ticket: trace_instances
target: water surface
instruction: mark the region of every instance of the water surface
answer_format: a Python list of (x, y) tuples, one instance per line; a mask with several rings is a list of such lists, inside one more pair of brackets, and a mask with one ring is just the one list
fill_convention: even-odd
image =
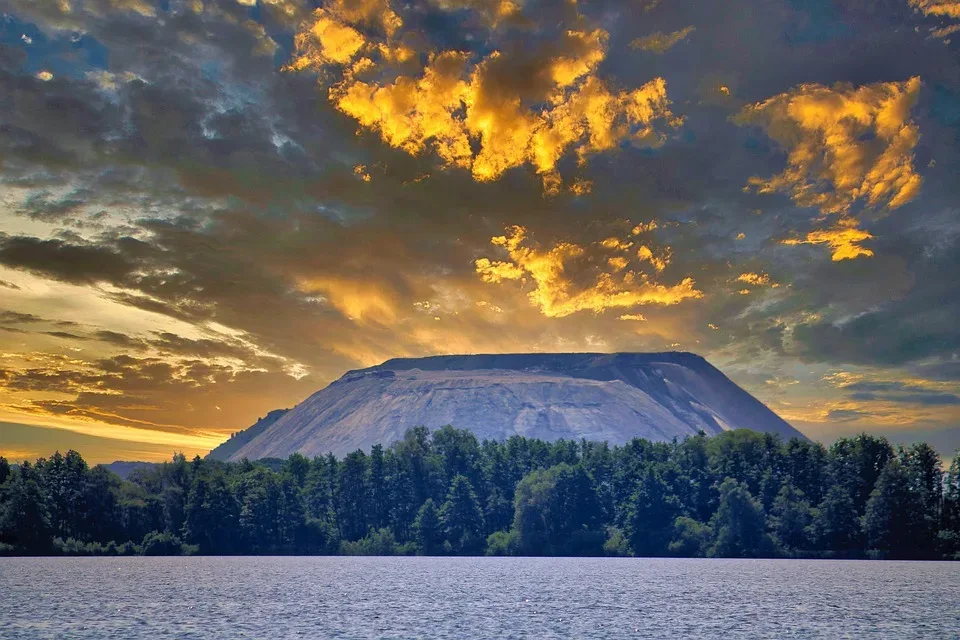
[(45, 638), (95, 639), (164, 638), (721, 638), (728, 640), (747, 638), (960, 638), (960, 563), (764, 560), (622, 559), (261, 557), (255, 558), (0, 558), (0, 639)]

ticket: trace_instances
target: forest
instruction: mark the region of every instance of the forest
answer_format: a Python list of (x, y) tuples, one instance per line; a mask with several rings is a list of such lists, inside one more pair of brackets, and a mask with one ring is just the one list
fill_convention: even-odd
[(402, 441), (346, 455), (230, 463), (174, 455), (172, 461), (137, 470), (124, 480), (101, 466), (90, 467), (76, 451), (15, 465), (0, 457), (0, 555), (108, 555), (255, 554), (619, 556), (960, 559), (960, 454), (947, 466), (927, 443), (895, 448), (885, 439), (865, 434), (839, 440), (829, 447), (797, 438), (785, 443), (775, 436), (743, 430), (664, 443), (636, 439), (622, 446), (586, 441), (547, 442), (515, 436), (505, 441), (478, 441), (471, 432), (447, 426), (432, 432), (421, 426), (408, 431)]

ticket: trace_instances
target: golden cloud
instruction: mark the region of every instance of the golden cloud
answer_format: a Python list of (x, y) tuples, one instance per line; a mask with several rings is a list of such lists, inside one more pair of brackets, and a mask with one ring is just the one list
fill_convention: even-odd
[(674, 46), (688, 37), (691, 33), (695, 31), (695, 27), (691, 25), (680, 30), (670, 33), (657, 32), (647, 36), (638, 38), (632, 41), (630, 46), (634, 48), (659, 54), (663, 54)]
[[(362, 0), (363, 7), (378, 7), (377, 11), (354, 9), (343, 0), (316, 11), (295, 37), (296, 56), (285, 68), (289, 71), (339, 69), (342, 78), (328, 85), (328, 97), (337, 109), (355, 119), (361, 128), (376, 132), (384, 143), (413, 155), (432, 149), (446, 167), (466, 168), (478, 182), (497, 180), (512, 167), (531, 166), (541, 176), (546, 194), (558, 194), (564, 184), (556, 165), (567, 152), (574, 150), (582, 165), (591, 154), (612, 150), (626, 140), (642, 146), (657, 146), (665, 140), (662, 128), (679, 126), (682, 120), (671, 113), (664, 79), (656, 78), (634, 90), (614, 90), (595, 74), (598, 66), (606, 58), (608, 35), (603, 29), (582, 28), (582, 15), (577, 28), (564, 30), (557, 38), (533, 52), (522, 51), (510, 41), (506, 52), (498, 51), (479, 57), (464, 51), (426, 51), (422, 67), (415, 52), (403, 43), (402, 20), (384, 0)], [(589, 192), (589, 182), (576, 181), (570, 189), (577, 196)], [(462, 5), (478, 11), (489, 4), (472, 2)]]
[(915, 172), (913, 151), (919, 139), (919, 127), (908, 118), (920, 92), (920, 78), (915, 77), (903, 82), (878, 83), (857, 88), (841, 83), (831, 88), (814, 84), (807, 84), (743, 109), (733, 120), (738, 123), (759, 125), (772, 138), (788, 151), (787, 169), (771, 178), (751, 177), (748, 186), (760, 193), (787, 192), (798, 206), (819, 208), (824, 215), (841, 215), (840, 221), (831, 228), (812, 231), (805, 238), (784, 240), (784, 244), (824, 244), (831, 248), (834, 261), (874, 255), (871, 250), (863, 248), (859, 243), (874, 237), (860, 228), (851, 210), (857, 202), (869, 207), (895, 209), (913, 200), (921, 190), (922, 178)]
[(909, 0), (910, 5), (917, 11), (927, 15), (955, 18), (960, 18), (960, 0)]
[(658, 273), (663, 271), (669, 263), (670, 259), (669, 247), (665, 249), (663, 253), (659, 256), (655, 255), (649, 247), (645, 246), (642, 246), (638, 249), (637, 256), (639, 260), (649, 262), (655, 269)]
[(817, 207), (827, 214), (845, 213), (859, 200), (872, 207), (885, 206), (894, 209), (907, 203), (919, 193), (922, 179), (913, 168), (913, 151), (919, 138), (919, 128), (908, 118), (920, 90), (920, 79), (915, 77), (903, 82), (878, 83), (857, 88), (841, 83), (831, 88), (815, 84), (806, 84), (743, 109), (734, 119), (739, 125), (751, 124), (761, 126), (771, 138), (788, 150), (787, 169), (771, 178), (752, 177), (748, 184), (760, 193), (787, 192), (799, 206)]
[(643, 233), (647, 233), (655, 230), (659, 228), (656, 220), (653, 220), (648, 223), (641, 223), (637, 225), (632, 229), (631, 233), (634, 235), (639, 235)]
[(740, 274), (736, 279), (736, 282), (744, 283), (756, 286), (765, 286), (769, 285), (773, 287), (778, 287), (779, 283), (772, 283), (768, 274), (764, 273), (745, 272)]
[(298, 289), (304, 293), (319, 294), (325, 297), (331, 305), (349, 319), (359, 324), (375, 323), (388, 325), (394, 323), (397, 317), (399, 303), (393, 295), (375, 284), (358, 280), (335, 277), (313, 277), (299, 280)]
[(870, 257), (875, 253), (871, 250), (860, 246), (861, 242), (875, 238), (872, 234), (862, 229), (858, 228), (856, 220), (845, 218), (839, 221), (837, 225), (829, 229), (811, 231), (802, 239), (786, 239), (781, 242), (787, 245), (812, 244), (825, 244), (832, 250), (832, 261), (841, 261), (847, 259), (854, 259), (861, 256)]
[(667, 286), (654, 282), (648, 274), (636, 269), (627, 269), (627, 265), (602, 255), (617, 247), (607, 239), (588, 247), (568, 242), (561, 242), (548, 249), (541, 249), (528, 242), (526, 228), (515, 226), (508, 229), (506, 235), (492, 238), (492, 244), (502, 248), (509, 257), (508, 261), (498, 261), (482, 258), (475, 262), (476, 270), (482, 280), (489, 283), (501, 283), (506, 280), (520, 281), (533, 287), (527, 294), (530, 303), (539, 309), (543, 315), (553, 318), (564, 317), (583, 310), (599, 313), (611, 308), (628, 308), (650, 304), (673, 305), (683, 301), (702, 297), (692, 278), (686, 278), (674, 286)]
[[(960, 0), (909, 0), (910, 5), (917, 11), (927, 16), (938, 17), (945, 23), (943, 27), (931, 27), (929, 30), (932, 37), (944, 39), (959, 31), (960, 31), (960, 23), (950, 21), (960, 20)], [(945, 41), (949, 43), (950, 39)]]

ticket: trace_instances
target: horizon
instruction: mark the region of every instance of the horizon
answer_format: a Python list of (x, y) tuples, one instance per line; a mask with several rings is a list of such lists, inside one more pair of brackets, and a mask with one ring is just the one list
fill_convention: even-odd
[[(45, 451), (30, 438), (36, 433), (32, 426), (0, 421), (4, 434), (4, 441), (0, 443), (0, 455), (12, 463), (35, 460), (71, 450), (78, 451), (91, 465), (125, 462), (161, 463), (171, 460), (174, 455), (182, 453), (190, 459), (196, 456), (205, 457), (220, 445), (226, 442), (234, 435), (251, 427), (274, 411), (290, 411), (312, 396), (343, 377), (356, 372), (380, 368), (395, 360), (406, 360), (503, 356), (547, 356), (686, 355), (702, 359), (713, 367), (709, 360), (700, 354), (690, 351), (660, 351), (629, 351), (607, 352), (586, 351), (570, 352), (524, 352), (433, 354), (428, 356), (391, 358), (373, 366), (344, 371), (342, 375), (288, 407), (276, 407), (254, 418), (249, 424), (226, 435), (223, 439), (206, 450), (200, 449), (166, 448), (161, 445), (150, 446), (141, 444), (139, 449), (132, 448), (122, 440), (114, 440), (80, 433), (64, 428), (43, 427), (54, 431), (54, 442), (65, 445)], [(879, 435), (888, 438), (893, 446), (907, 446), (922, 442), (930, 443), (941, 456), (945, 465), (949, 465), (951, 459), (960, 449), (927, 437), (931, 434), (925, 432)], [(849, 437), (870, 432), (866, 430), (824, 438), (811, 437), (798, 428), (802, 435), (828, 447), (840, 438)], [(110, 451), (128, 452), (141, 457), (111, 457)], [(469, 425), (453, 424), (455, 428), (473, 431)], [(29, 446), (18, 448), (18, 442)], [(89, 450), (95, 451), (91, 456), (86, 455)], [(442, 425), (430, 427), (433, 431)]]
[(0, 185), (0, 456), (41, 455), (67, 443), (80, 443), (93, 459), (165, 459), (172, 450), (203, 454), (273, 409), (297, 404), (344, 373), (395, 359), (454, 353), (694, 352), (811, 439), (826, 442), (865, 431), (901, 443), (928, 441), (946, 456), (960, 445), (960, 232), (957, 214), (960, 114), (959, 7), (955, 0), (803, 3), (792, 0), (744, 0), (735, 12), (720, 4), (535, 1), (473, 2), (365, 0), (68, 0), (0, 0)]

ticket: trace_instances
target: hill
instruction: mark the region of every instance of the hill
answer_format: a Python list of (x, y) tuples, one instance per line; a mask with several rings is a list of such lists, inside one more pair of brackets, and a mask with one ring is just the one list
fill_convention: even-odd
[(623, 443), (637, 436), (660, 442), (704, 432), (710, 436), (737, 427), (778, 434), (785, 439), (804, 436), (698, 355), (681, 352), (660, 353), (463, 355), (389, 360), (381, 365), (349, 372), (266, 426), (263, 420), (210, 453), (211, 458), (225, 460), (284, 458), (297, 451), (309, 457), (333, 452), (338, 455), (398, 440), (408, 428), (420, 425), (435, 428), (448, 424), (472, 430), (481, 439), (505, 439), (515, 434), (544, 440), (583, 439)]

